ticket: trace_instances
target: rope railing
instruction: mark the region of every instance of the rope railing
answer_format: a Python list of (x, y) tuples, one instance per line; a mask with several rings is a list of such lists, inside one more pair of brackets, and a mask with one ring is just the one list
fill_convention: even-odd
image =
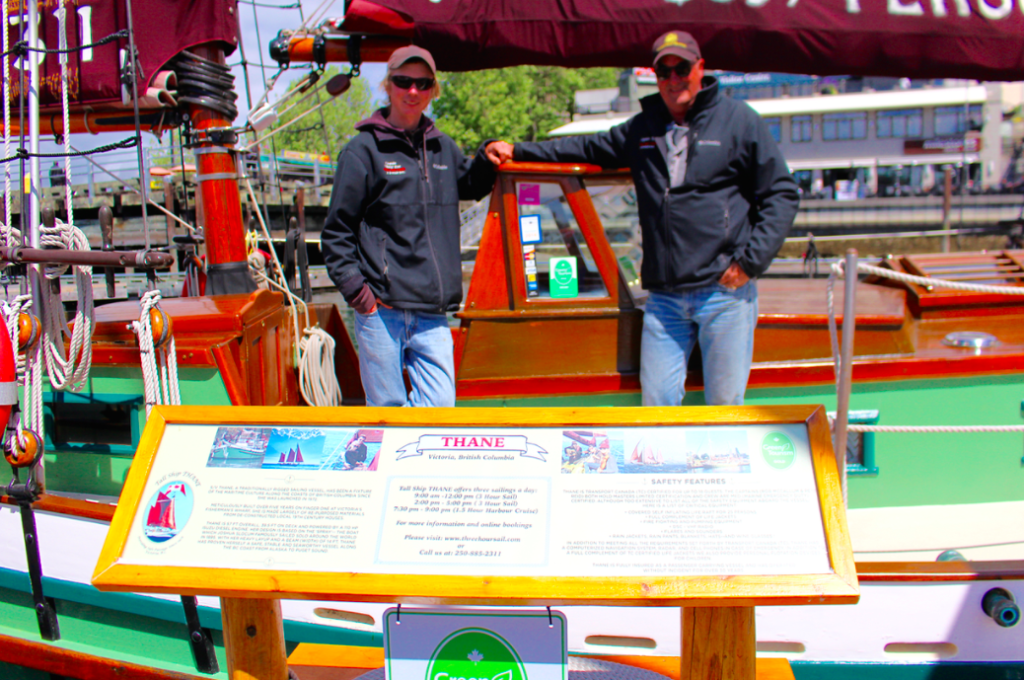
[[(976, 284), (912, 275), (858, 262), (856, 272), (930, 288), (942, 288), (992, 294), (1011, 295), (1024, 295), (1024, 286), (997, 286)], [(1024, 433), (1024, 425), (968, 425), (964, 426), (940, 425), (904, 426), (864, 424), (848, 424), (845, 429), (850, 432), (923, 433)], [(837, 381), (837, 391), (841, 367), (841, 360), (838, 348), (837, 329), (834, 306), (834, 284), (837, 278), (846, 277), (845, 266), (843, 260), (832, 264), (827, 289), (828, 319), (833, 364)]]
[(1024, 425), (994, 425), (972, 426), (890, 426), (859, 424), (848, 424), (847, 429), (852, 432), (925, 433), (963, 433), (1000, 432), (1005, 433), (1024, 432)]

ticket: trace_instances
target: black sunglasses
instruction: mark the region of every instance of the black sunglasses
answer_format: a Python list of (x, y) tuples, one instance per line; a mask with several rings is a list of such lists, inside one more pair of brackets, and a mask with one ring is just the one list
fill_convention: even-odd
[(654, 67), (657, 78), (661, 80), (669, 80), (673, 72), (681, 78), (687, 78), (690, 74), (694, 64), (686, 60), (678, 62), (674, 67), (669, 67), (660, 63)]
[(424, 92), (431, 90), (434, 86), (436, 80), (427, 77), (417, 78), (401, 75), (392, 75), (390, 78), (391, 83), (396, 87), (403, 90), (409, 90), (414, 84), (419, 91)]

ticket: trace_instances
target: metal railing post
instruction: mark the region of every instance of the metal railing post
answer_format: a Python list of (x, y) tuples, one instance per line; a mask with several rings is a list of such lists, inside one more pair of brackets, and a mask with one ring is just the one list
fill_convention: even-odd
[(854, 349), (854, 336), (856, 324), (855, 312), (856, 290), (858, 279), (858, 251), (851, 248), (846, 252), (845, 265), (843, 319), (841, 345), (841, 367), (837, 392), (837, 406), (835, 428), (835, 452), (845, 503), (847, 498), (846, 457), (848, 434), (848, 420), (850, 396), (852, 389), (852, 368)]

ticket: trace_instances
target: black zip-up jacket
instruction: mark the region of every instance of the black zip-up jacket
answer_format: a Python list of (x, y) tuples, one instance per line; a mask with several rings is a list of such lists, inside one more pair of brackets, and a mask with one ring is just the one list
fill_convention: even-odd
[(706, 76), (686, 119), (689, 130), (688, 161), (683, 185), (670, 189), (667, 159), (666, 130), (672, 119), (659, 93), (641, 99), (642, 112), (604, 133), (536, 143), (517, 143), (514, 154), (516, 160), (586, 162), (607, 168), (630, 167), (634, 179), (643, 241), (642, 283), (646, 289), (673, 292), (702, 287), (717, 281), (733, 261), (752, 279), (764, 273), (781, 246), (795, 218), (799, 201), (797, 187), (775, 142), (759, 115), (743, 102), (720, 95), (716, 78)]
[(367, 284), (375, 297), (390, 307), (440, 313), (457, 309), (462, 299), (459, 199), (480, 200), (492, 190), (496, 171), (481, 148), (472, 160), (464, 156), (451, 138), (439, 131), (425, 115), (419, 128), (410, 135), (386, 122), (386, 107), (355, 126), (359, 133), (340, 151), (329, 209), (322, 235), (322, 250), (330, 277), (350, 304)]

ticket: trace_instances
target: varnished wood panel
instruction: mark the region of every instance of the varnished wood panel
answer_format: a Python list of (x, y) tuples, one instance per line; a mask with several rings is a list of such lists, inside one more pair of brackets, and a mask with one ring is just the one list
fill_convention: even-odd
[(76, 680), (200, 680), (203, 676), (169, 671), (83, 653), (50, 643), (25, 640), (17, 637), (0, 635), (0, 661), (48, 673), (55, 677), (72, 678)]
[(733, 607), (699, 608), (683, 607), (681, 624), (682, 650), (680, 680), (755, 680), (755, 645), (754, 607)]
[(227, 671), (229, 680), (286, 680), (289, 675), (280, 601), (276, 600), (231, 598), (225, 596), (221, 601), (224, 641), (227, 660)]
[[(789, 325), (818, 325), (827, 324), (828, 313), (827, 296), (827, 279), (783, 279), (767, 278), (757, 280), (759, 308), (758, 325), (784, 324)], [(899, 327), (904, 324), (906, 291), (861, 283), (857, 287), (857, 298), (856, 311), (858, 327), (873, 326)], [(834, 308), (838, 324), (842, 325), (845, 282), (841, 280), (836, 282), (833, 290)]]
[[(289, 667), (295, 671), (302, 680), (349, 680), (372, 669), (383, 667), (385, 661), (383, 648), (301, 643), (289, 657)], [(603, 655), (581, 654), (580, 657), (621, 664), (647, 670), (664, 675), (672, 680), (680, 680), (680, 658), (672, 656), (632, 655)], [(756, 658), (757, 680), (795, 680), (788, 660), (784, 658)]]
[[(621, 322), (618, 318), (548, 318), (543, 321), (523, 319), (501, 321), (474, 320), (469, 327), (458, 378), (463, 379), (557, 375), (594, 374), (637, 371), (639, 366), (639, 314), (634, 314), (636, 321)], [(630, 352), (620, 359), (619, 342), (627, 342)], [(630, 330), (620, 337), (620, 323), (631, 323)]]

